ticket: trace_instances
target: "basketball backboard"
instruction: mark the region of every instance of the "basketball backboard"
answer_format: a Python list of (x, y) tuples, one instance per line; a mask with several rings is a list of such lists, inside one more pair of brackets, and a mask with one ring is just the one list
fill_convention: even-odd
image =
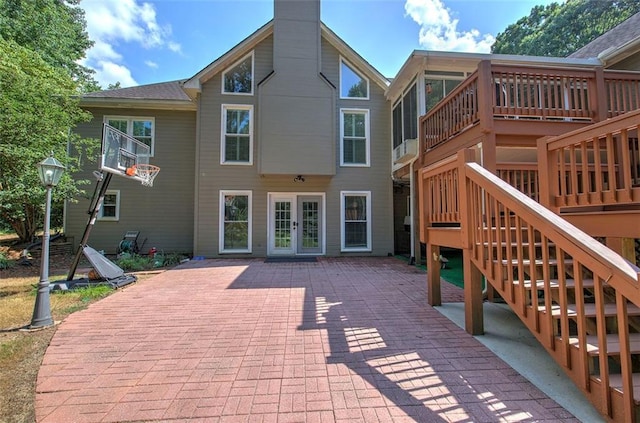
[(149, 146), (128, 135), (105, 123), (104, 125), (103, 134), (101, 156), (101, 170), (143, 182), (147, 180), (131, 170), (138, 165), (149, 165), (150, 150)]

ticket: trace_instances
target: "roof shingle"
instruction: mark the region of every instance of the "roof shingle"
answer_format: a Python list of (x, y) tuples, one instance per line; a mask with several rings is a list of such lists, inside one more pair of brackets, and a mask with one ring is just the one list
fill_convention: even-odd
[(640, 12), (633, 15), (629, 18), (610, 30), (568, 56), (571, 58), (596, 58), (602, 53), (607, 50), (613, 49), (617, 50), (624, 45), (640, 36)]
[(84, 94), (83, 98), (128, 99), (153, 100), (166, 100), (187, 101), (191, 100), (181, 87), (183, 80), (172, 81), (124, 88), (100, 91), (91, 93)]

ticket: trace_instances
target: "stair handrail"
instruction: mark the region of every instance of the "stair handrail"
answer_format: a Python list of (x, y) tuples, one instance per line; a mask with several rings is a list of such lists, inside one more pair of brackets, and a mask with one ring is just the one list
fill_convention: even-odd
[(547, 226), (553, 234), (546, 234), (549, 239), (556, 242), (563, 238), (567, 241), (563, 249), (569, 253), (586, 254), (592, 260), (594, 271), (596, 267), (601, 275), (609, 275), (603, 280), (640, 308), (640, 269), (578, 228), (527, 196), (475, 162), (466, 161), (462, 150), (459, 154), (460, 160), (465, 160), (464, 167), (460, 171), (462, 182), (466, 184), (470, 180), (492, 195), (501, 197), (509, 205), (511, 210), (522, 215), (533, 225), (539, 227)]

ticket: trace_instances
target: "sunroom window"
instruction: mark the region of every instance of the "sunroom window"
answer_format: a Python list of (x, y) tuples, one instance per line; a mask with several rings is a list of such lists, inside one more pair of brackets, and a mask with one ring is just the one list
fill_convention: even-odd
[(340, 97), (344, 99), (352, 98), (357, 99), (369, 99), (369, 80), (360, 74), (343, 60), (341, 58), (340, 65)]
[(240, 94), (249, 95), (253, 94), (253, 52), (236, 63), (229, 69), (222, 74), (222, 92), (226, 94)]

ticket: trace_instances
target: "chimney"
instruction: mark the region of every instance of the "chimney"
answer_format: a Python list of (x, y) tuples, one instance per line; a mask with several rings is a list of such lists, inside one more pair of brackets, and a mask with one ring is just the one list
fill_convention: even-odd
[(258, 87), (259, 162), (259, 172), (264, 175), (334, 175), (336, 168), (336, 89), (321, 74), (321, 37), (320, 0), (274, 0), (273, 43), (273, 74)]
[(297, 75), (301, 73), (316, 75), (320, 72), (320, 44), (321, 40), (320, 17), (320, 0), (275, 0), (274, 7), (274, 71), (279, 72), (295, 69)]

